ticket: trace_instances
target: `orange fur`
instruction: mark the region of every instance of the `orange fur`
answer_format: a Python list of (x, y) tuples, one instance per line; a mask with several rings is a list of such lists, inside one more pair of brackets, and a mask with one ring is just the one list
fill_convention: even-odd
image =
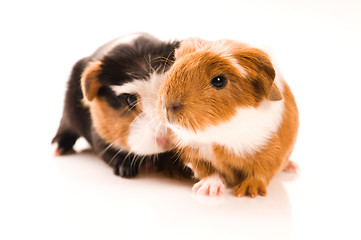
[(98, 61), (97, 62), (93, 62), (89, 63), (87, 67), (84, 71), (82, 75), (81, 84), (82, 92), (83, 92), (86, 99), (83, 100), (92, 101), (96, 96), (97, 92), (101, 86), (100, 82), (98, 81), (98, 77), (99, 73), (101, 70), (101, 63), (102, 62)]
[(129, 148), (127, 140), (129, 133), (129, 127), (133, 121), (139, 114), (140, 110), (138, 109), (130, 111), (128, 108), (117, 109), (111, 108), (108, 104), (104, 99), (100, 98), (95, 98), (89, 105), (89, 107), (93, 121), (94, 126), (97, 130), (97, 131), (104, 140), (109, 143), (115, 143), (123, 148), (128, 150)]
[(190, 163), (195, 173), (195, 174), (198, 179), (201, 179), (211, 175), (215, 173), (216, 171), (211, 163), (205, 160), (199, 155), (197, 151), (196, 151), (190, 147), (182, 147), (180, 153), (181, 157), (185, 164), (189, 165)]
[[(184, 161), (190, 163), (200, 179), (210, 176), (215, 172), (220, 173), (229, 185), (234, 186), (234, 193), (238, 196), (248, 195), (252, 197), (259, 195), (265, 196), (267, 192), (266, 188), (273, 176), (277, 173), (287, 164), (296, 140), (298, 125), (298, 112), (295, 100), (288, 85), (283, 80), (283, 89), (282, 93), (273, 82), (275, 77), (275, 71), (267, 54), (258, 49), (248, 47), (244, 44), (232, 41), (212, 42), (197, 39), (184, 41), (176, 52), (176, 61), (169, 71), (160, 89), (160, 112), (163, 118), (173, 124), (179, 125), (184, 128), (195, 132), (203, 130), (210, 126), (215, 126), (232, 118), (239, 107), (252, 107), (257, 108), (262, 101), (278, 101), (284, 98), (284, 109), (282, 119), (278, 129), (263, 147), (257, 152), (240, 156), (231, 152), (224, 146), (212, 144), (212, 162), (207, 161), (200, 156), (196, 147), (179, 145)], [(218, 90), (210, 87), (210, 78), (220, 74), (224, 75), (228, 80), (227, 89)], [(180, 102), (182, 107), (176, 111), (171, 111), (170, 106), (175, 102)], [(236, 61), (243, 69), (237, 68), (232, 60)], [(178, 139), (181, 143), (183, 139)]]
[[(174, 102), (182, 102), (183, 106), (182, 110), (174, 116), (171, 111), (167, 111), (167, 116), (170, 121), (190, 130), (202, 130), (209, 126), (214, 125), (229, 120), (236, 112), (236, 107), (244, 107), (248, 106), (257, 107), (260, 102), (262, 95), (271, 96), (271, 100), (280, 100), (280, 93), (276, 86), (272, 85), (273, 79), (275, 74), (272, 65), (269, 61), (262, 62), (264, 57), (268, 61), (268, 56), (258, 49), (245, 48), (243, 44), (241, 47), (236, 49), (239, 63), (247, 70), (248, 77), (242, 76), (240, 72), (233, 66), (230, 60), (222, 57), (223, 52), (213, 53), (209, 47), (196, 52), (187, 54), (183, 52), (181, 53), (186, 55), (175, 62), (173, 67), (169, 71), (160, 91), (161, 95), (167, 94), (167, 100), (162, 105), (168, 109), (168, 106)], [(210, 86), (209, 80), (220, 73), (228, 78), (232, 87), (225, 91), (218, 91)], [(262, 93), (255, 92), (253, 89), (253, 84), (255, 78), (259, 79), (259, 89)], [(171, 79), (185, 79), (188, 81), (174, 81)], [(188, 106), (192, 107), (191, 111), (187, 110)], [(217, 106), (221, 102), (223, 107)], [(206, 100), (207, 104), (203, 104)]]
[(101, 69), (101, 61), (97, 61), (89, 64), (82, 75), (81, 84), (84, 97), (85, 96), (83, 101), (90, 111), (94, 126), (98, 133), (107, 143), (114, 144), (121, 148), (129, 151), (129, 146), (127, 141), (129, 133), (129, 127), (134, 120), (142, 111), (141, 106), (137, 104), (135, 109), (130, 111), (128, 107), (122, 107), (118, 109), (115, 109), (109, 106), (106, 100), (102, 97), (97, 96), (97, 92), (102, 85), (99, 81), (98, 76)]
[(296, 140), (298, 125), (298, 113), (294, 98), (287, 84), (285, 82), (283, 94), (285, 101), (285, 109), (282, 122), (278, 130), (263, 149), (256, 153), (245, 157), (241, 157), (228, 153), (228, 151), (221, 146), (216, 146), (213, 148), (214, 154), (214, 167), (223, 174), (229, 184), (236, 185), (233, 190), (237, 196), (249, 195), (254, 198), (258, 193), (262, 195), (266, 195), (266, 187), (275, 174), (277, 173), (287, 164)]

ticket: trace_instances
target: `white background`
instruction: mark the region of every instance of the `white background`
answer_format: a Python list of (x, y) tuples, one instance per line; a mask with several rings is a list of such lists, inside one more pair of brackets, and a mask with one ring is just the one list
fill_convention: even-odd
[[(141, 2), (133, 1), (42, 1), (1, 1), (0, 6), (0, 150), (0, 239), (326, 239), (330, 237), (341, 239), (360, 239), (360, 182), (361, 114), (360, 110), (361, 74), (361, 2), (356, 0), (315, 0), (293, 1), (284, 0), (214, 1), (150, 1)], [(301, 123), (298, 140), (292, 159), (300, 164), (301, 171), (298, 177), (284, 173), (279, 174), (270, 184), (267, 197), (247, 198), (236, 198), (229, 191), (221, 198), (200, 198), (191, 194), (192, 182), (173, 180), (154, 174), (144, 174), (130, 181), (114, 176), (111, 169), (89, 151), (63, 157), (53, 157), (50, 143), (60, 120), (66, 82), (73, 64), (79, 59), (90, 54), (100, 45), (116, 37), (138, 31), (148, 32), (162, 39), (180, 39), (195, 36), (211, 39), (237, 39), (269, 50), (277, 60), (282, 71), (293, 91), (299, 107)]]

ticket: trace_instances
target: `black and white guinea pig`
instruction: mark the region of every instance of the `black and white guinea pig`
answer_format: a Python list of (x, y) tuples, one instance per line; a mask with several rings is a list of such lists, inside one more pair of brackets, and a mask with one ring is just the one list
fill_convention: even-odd
[(71, 150), (78, 138), (83, 137), (88, 141), (95, 153), (99, 156), (114, 169), (114, 173), (123, 177), (136, 177), (142, 162), (154, 162), (158, 169), (165, 169), (170, 174), (180, 176), (189, 176), (191, 171), (178, 162), (178, 157), (174, 152), (170, 152), (171, 146), (167, 130), (156, 118), (156, 105), (157, 93), (165, 71), (169, 68), (174, 58), (174, 50), (180, 43), (176, 41), (170, 42), (164, 42), (148, 34), (142, 33), (136, 33), (116, 39), (98, 48), (93, 54), (78, 61), (73, 68), (68, 83), (63, 113), (59, 128), (52, 142), (56, 145), (55, 154), (60, 156)]

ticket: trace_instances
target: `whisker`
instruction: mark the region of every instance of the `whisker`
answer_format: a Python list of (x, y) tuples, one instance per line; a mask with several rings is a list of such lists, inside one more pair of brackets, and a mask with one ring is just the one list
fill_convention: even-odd
[(133, 154), (133, 158), (130, 164), (130, 168), (133, 169), (133, 167), (134, 163), (138, 160), (138, 156), (135, 154)]
[[(175, 49), (171, 51), (165, 59), (163, 70), (162, 74), (163, 73), (167, 72), (166, 71), (166, 68), (169, 67), (173, 62), (174, 64), (174, 61), (172, 60), (170, 60), (170, 56), (173, 55), (174, 55)], [(169, 64), (170, 62), (171, 64)]]
[(130, 126), (134, 126), (133, 125), (137, 120), (145, 115), (145, 113), (143, 112), (141, 113), (134, 118), (132, 122), (131, 122), (129, 126), (132, 127)]
[(112, 147), (113, 147), (117, 140), (115, 140), (115, 141), (109, 144), (108, 145), (104, 150), (97, 154), (97, 156), (98, 158), (102, 158), (105, 153)]
[(150, 54), (148, 55), (148, 59), (147, 61), (146, 56), (144, 56), (144, 60), (148, 65), (151, 69), (153, 73), (154, 72), (156, 71), (152, 65), (151, 64), (152, 60)]
[(128, 152), (126, 156), (125, 156), (121, 165), (120, 164), (120, 168), (123, 168), (125, 163), (130, 155), (131, 155), (131, 152)]
[(147, 156), (143, 156), (139, 161), (139, 169), (141, 167)]
[(108, 164), (111, 164), (116, 157), (122, 152), (122, 150), (118, 150), (116, 153), (111, 159)]

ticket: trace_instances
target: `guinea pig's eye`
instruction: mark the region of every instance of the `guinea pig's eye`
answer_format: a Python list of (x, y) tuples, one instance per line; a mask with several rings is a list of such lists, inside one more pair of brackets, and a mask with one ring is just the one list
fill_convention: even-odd
[(137, 96), (134, 94), (127, 94), (125, 99), (127, 104), (130, 109), (132, 109), (136, 106), (137, 102)]
[(221, 75), (218, 75), (212, 78), (210, 83), (212, 87), (213, 87), (218, 90), (223, 89), (227, 84), (227, 78), (225, 76)]

